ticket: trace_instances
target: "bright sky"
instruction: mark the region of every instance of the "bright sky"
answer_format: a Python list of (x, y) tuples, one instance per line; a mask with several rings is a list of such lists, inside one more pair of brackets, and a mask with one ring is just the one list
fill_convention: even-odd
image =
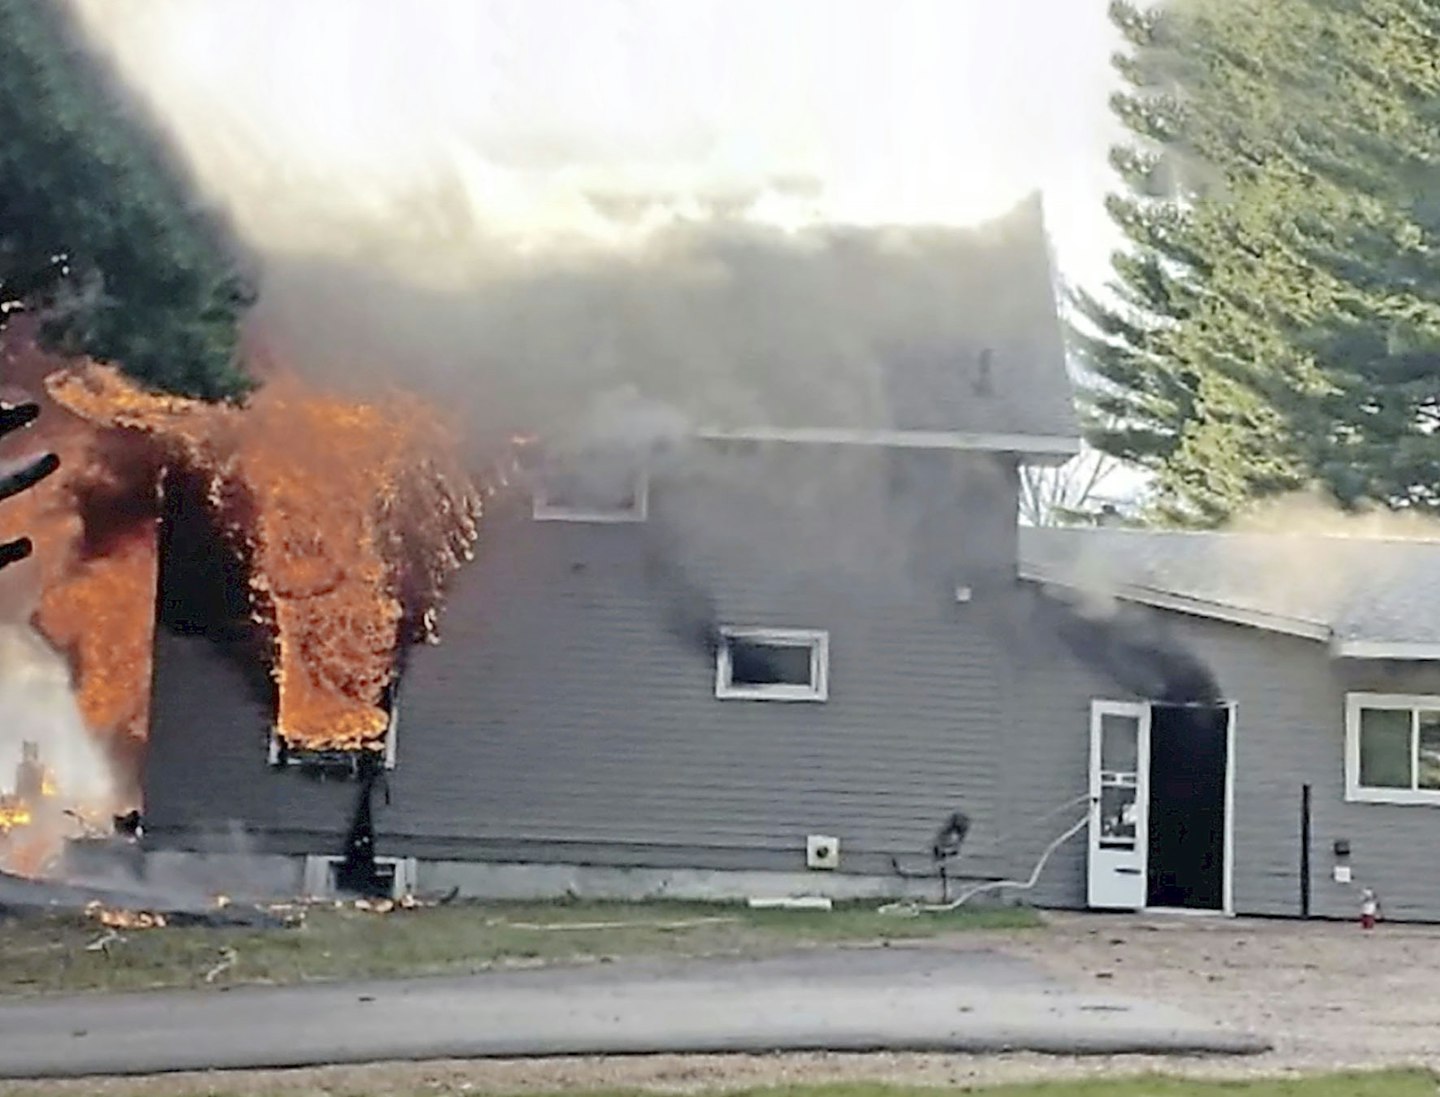
[(494, 225), (604, 232), (608, 198), (642, 202), (650, 218), (682, 214), (726, 196), (741, 201), (747, 216), (776, 221), (976, 221), (1041, 188), (1064, 275), (1090, 285), (1100, 281), (1114, 239), (1101, 203), (1111, 184), (1105, 152), (1119, 134), (1107, 111), (1113, 41), (1102, 0), (404, 0), (76, 0), (131, 74), (173, 121), (206, 181), (233, 201), (242, 224), (260, 225), (277, 180), (333, 205), (424, 176), (444, 164), (462, 173), (475, 208)]

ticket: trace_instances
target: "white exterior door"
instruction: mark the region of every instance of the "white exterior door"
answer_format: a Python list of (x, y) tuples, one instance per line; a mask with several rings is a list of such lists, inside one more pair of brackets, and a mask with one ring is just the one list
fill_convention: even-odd
[(1142, 703), (1096, 701), (1092, 702), (1090, 748), (1090, 812), (1088, 874), (1088, 905), (1093, 909), (1143, 910), (1147, 901), (1147, 821), (1149, 797), (1150, 706)]

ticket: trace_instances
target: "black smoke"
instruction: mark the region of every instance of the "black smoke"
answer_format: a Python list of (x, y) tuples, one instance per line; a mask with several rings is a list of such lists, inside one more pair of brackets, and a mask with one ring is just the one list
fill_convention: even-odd
[(659, 522), (647, 523), (644, 568), (646, 580), (662, 613), (666, 630), (686, 648), (712, 659), (718, 653), (722, 638), (715, 598), (708, 588), (693, 576), (683, 562), (677, 541)]
[(1040, 617), (1081, 662), (1112, 679), (1116, 684), (1137, 697), (1172, 704), (1215, 704), (1222, 699), (1219, 683), (1205, 662), (1186, 647), (1182, 640), (1154, 614), (1135, 607), (1120, 605), (1099, 614), (1085, 612), (1060, 596), (1040, 594)]

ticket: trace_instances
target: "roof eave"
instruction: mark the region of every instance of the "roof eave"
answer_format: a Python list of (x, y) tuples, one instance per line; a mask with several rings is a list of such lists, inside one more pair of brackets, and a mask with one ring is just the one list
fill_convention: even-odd
[[(1139, 584), (1121, 583), (1107, 589), (1108, 593), (1121, 600), (1200, 617), (1232, 623), (1311, 640), (1326, 642), (1332, 639), (1332, 628), (1322, 622), (1232, 605)], [(1021, 579), (1081, 591), (1085, 589), (1083, 584), (1040, 566), (1021, 563), (1019, 573)]]
[(1364, 660), (1425, 661), (1440, 661), (1440, 642), (1366, 640), (1342, 639), (1336, 638), (1332, 644), (1332, 651), (1337, 658)]
[(758, 426), (741, 428), (701, 428), (695, 433), (699, 438), (711, 441), (776, 442), (800, 444), (870, 446), (900, 448), (1012, 453), (1033, 464), (1062, 464), (1080, 453), (1079, 437), (1035, 434), (881, 429), (777, 427)]

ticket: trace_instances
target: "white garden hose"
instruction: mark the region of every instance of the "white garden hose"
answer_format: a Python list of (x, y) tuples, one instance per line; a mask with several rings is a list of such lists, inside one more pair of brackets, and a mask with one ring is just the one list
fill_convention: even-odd
[[(1088, 810), (1086, 815), (1078, 820), (1048, 844), (1026, 880), (1011, 880), (991, 881), (972, 886), (948, 903), (926, 904), (911, 900), (904, 900), (887, 904), (879, 908), (880, 912), (913, 916), (923, 913), (942, 913), (955, 910), (977, 895), (989, 891), (1008, 889), (1023, 891), (1033, 889), (1050, 858), (1059, 847), (1086, 827), (1091, 819)], [(1087, 795), (1075, 799), (1091, 800), (1091, 796)]]

